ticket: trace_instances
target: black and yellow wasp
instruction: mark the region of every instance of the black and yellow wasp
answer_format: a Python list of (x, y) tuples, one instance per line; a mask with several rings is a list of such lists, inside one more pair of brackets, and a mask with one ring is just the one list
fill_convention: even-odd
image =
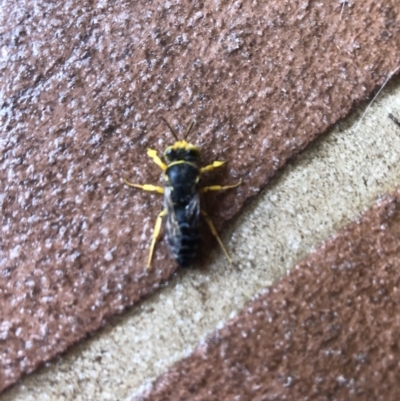
[(200, 224), (200, 216), (202, 215), (222, 248), (230, 263), (231, 259), (220, 238), (213, 223), (208, 215), (200, 206), (200, 194), (209, 191), (218, 191), (238, 187), (241, 183), (241, 179), (237, 184), (226, 186), (215, 185), (200, 187), (201, 175), (223, 165), (223, 161), (215, 161), (211, 164), (204, 167), (200, 167), (201, 154), (199, 148), (185, 141), (193, 126), (194, 120), (188, 126), (183, 140), (179, 140), (177, 134), (165, 119), (164, 120), (176, 140), (174, 144), (167, 147), (164, 153), (166, 164), (159, 157), (156, 150), (148, 149), (147, 154), (163, 171), (164, 187), (147, 184), (143, 185), (135, 184), (123, 179), (127, 185), (147, 191), (153, 191), (164, 195), (164, 207), (157, 218), (150, 247), (147, 268), (150, 268), (156, 241), (160, 233), (163, 217), (167, 217), (166, 223), (168, 243), (173, 256), (181, 267), (190, 267), (196, 256), (200, 240), (199, 228)]

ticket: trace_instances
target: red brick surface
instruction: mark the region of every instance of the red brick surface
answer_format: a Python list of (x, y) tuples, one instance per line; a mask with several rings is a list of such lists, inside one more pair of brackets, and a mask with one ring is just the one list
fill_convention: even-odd
[(143, 270), (155, 216), (161, 205), (159, 199), (122, 186), (120, 176), (139, 182), (157, 182), (160, 170), (148, 161), (144, 151), (149, 146), (162, 150), (173, 139), (159, 120), (162, 114), (176, 125), (195, 117), (198, 123), (191, 139), (202, 148), (205, 163), (217, 158), (229, 161), (228, 167), (213, 176), (214, 181), (227, 182), (242, 177), (246, 184), (234, 192), (209, 197), (209, 210), (213, 210), (217, 227), (238, 213), (246, 199), (256, 194), (286, 161), (373, 92), (400, 61), (398, 0), (346, 3), (343, 14), (340, 2), (290, 1), (247, 2), (209, 1), (196, 3), (153, 1), (80, 2), (76, 1), (3, 2), (0, 25), (1, 112), (0, 159), (1, 204), (0, 291), (2, 310), (0, 326), (0, 390), (4, 388), (100, 326), (110, 317), (147, 295), (172, 275), (176, 265), (168, 258), (164, 243), (158, 246), (153, 270), (148, 274)]

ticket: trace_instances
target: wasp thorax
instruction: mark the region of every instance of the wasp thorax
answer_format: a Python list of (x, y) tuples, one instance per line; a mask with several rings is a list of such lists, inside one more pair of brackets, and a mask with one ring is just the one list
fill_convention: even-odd
[(182, 144), (178, 142), (172, 146), (167, 147), (164, 153), (165, 158), (168, 163), (173, 163), (171, 162), (179, 161), (198, 162), (200, 158), (200, 150), (193, 145), (186, 143)]

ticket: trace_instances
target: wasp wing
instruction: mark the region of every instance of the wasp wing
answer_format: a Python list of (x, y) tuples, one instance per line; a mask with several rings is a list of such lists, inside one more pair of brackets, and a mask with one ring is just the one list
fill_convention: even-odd
[(172, 252), (176, 257), (179, 253), (181, 248), (183, 232), (188, 233), (188, 231), (196, 230), (197, 231), (200, 218), (200, 199), (199, 195), (196, 191), (187, 203), (174, 204), (171, 197), (171, 193), (172, 189), (169, 187), (165, 187), (164, 206), (167, 211), (166, 228), (167, 229), (168, 241)]
[(165, 187), (164, 203), (164, 207), (167, 212), (167, 229), (171, 237), (179, 236), (181, 232), (180, 223), (184, 223), (184, 224), (194, 228), (198, 225), (200, 218), (200, 198), (198, 192), (194, 193), (188, 202), (184, 204), (174, 204), (171, 197), (171, 193), (172, 189), (169, 187)]
[(180, 236), (180, 229), (175, 211), (174, 205), (171, 196), (172, 187), (165, 187), (164, 198), (164, 207), (167, 212), (166, 226), (169, 242), (171, 238), (176, 238)]
[(197, 227), (198, 224), (200, 219), (200, 198), (198, 193), (196, 191), (190, 201), (186, 206), (185, 209), (185, 213), (187, 221), (191, 227)]

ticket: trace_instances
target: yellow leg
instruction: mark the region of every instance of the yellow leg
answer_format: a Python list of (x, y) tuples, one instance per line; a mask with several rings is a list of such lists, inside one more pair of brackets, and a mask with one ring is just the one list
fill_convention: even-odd
[(157, 192), (161, 194), (164, 194), (164, 188), (158, 186), (150, 185), (152, 184), (147, 184), (141, 185), (132, 183), (123, 178), (123, 181), (129, 186), (141, 189), (146, 191), (150, 191)]
[(217, 191), (224, 190), (228, 189), (235, 188), (241, 185), (242, 181), (241, 179), (237, 184), (230, 185), (226, 186), (216, 185), (208, 186), (201, 188), (201, 190), (204, 194), (204, 192), (213, 191)]
[(221, 240), (213, 223), (211, 219), (206, 212), (202, 210), (201, 213), (209, 226), (212, 233), (216, 238), (224, 253), (229, 262), (232, 264), (232, 260), (229, 255)]
[(146, 268), (150, 270), (151, 264), (151, 263), (154, 251), (155, 244), (161, 231), (162, 219), (167, 213), (167, 212), (168, 211), (164, 210), (159, 213), (159, 214), (156, 220), (156, 222), (154, 230), (150, 247), (150, 251), (148, 261)]
[(164, 172), (167, 168), (167, 165), (162, 162), (162, 161), (157, 154), (157, 151), (149, 148), (147, 151), (147, 155), (151, 158), (152, 158), (155, 164), (157, 164)]
[(203, 174), (203, 173), (211, 171), (225, 164), (225, 162), (221, 161), (214, 161), (213, 163), (204, 167), (200, 169), (200, 173)]

